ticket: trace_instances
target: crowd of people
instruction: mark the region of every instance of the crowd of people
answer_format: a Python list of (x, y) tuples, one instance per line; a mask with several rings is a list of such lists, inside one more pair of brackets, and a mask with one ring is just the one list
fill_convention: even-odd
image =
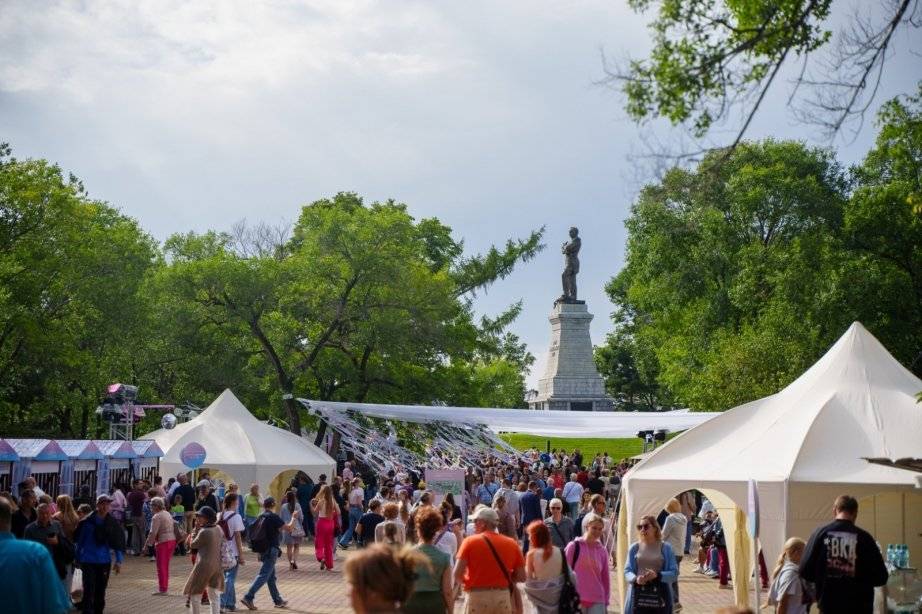
[[(514, 459), (484, 454), (478, 466), (467, 469), (462, 492), (442, 494), (431, 491), (418, 473), (389, 471), (382, 476), (347, 460), (335, 476), (298, 474), (279, 501), (260, 492), (256, 483), (242, 496), (236, 484), (220, 484), (201, 473), (194, 484), (185, 473), (168, 480), (136, 480), (129, 489), (117, 486), (88, 504), (84, 491), (74, 500), (64, 494), (51, 501), (28, 477), (20, 486), (19, 497), (0, 492), (0, 580), (27, 587), (43, 576), (42, 589), (7, 591), (9, 611), (64, 612), (74, 607), (87, 614), (103, 612), (110, 572), (119, 573), (125, 556), (147, 556), (156, 562), (156, 597), (169, 594), (170, 562), (174, 556), (190, 556), (194, 565), (181, 591), (191, 611), (232, 612), (241, 606), (253, 611), (264, 584), (275, 608), (287, 608), (276, 581), (277, 562), (284, 551), (290, 570), (298, 571), (303, 547), (312, 541), (317, 570), (332, 571), (337, 564), (336, 550), (355, 548), (342, 567), (355, 612), (413, 612), (519, 613), (527, 601), (538, 614), (565, 612), (604, 614), (611, 599), (611, 570), (623, 573), (628, 589), (622, 612), (680, 612), (679, 569), (697, 539), (697, 572), (719, 579), (718, 586), (729, 588), (731, 581), (726, 539), (718, 512), (699, 492), (690, 490), (669, 501), (660, 515), (639, 518), (623, 566), (615, 560), (616, 511), (621, 479), (632, 463), (600, 454), (587, 461), (578, 451), (528, 452)], [(770, 577), (762, 564), (762, 583), (769, 591), (769, 604), (785, 614), (806, 612), (814, 600), (822, 612), (851, 611), (869, 612), (874, 587), (886, 583), (887, 571), (873, 538), (855, 525), (858, 501), (845, 495), (835, 502), (835, 522), (818, 530), (809, 540), (790, 538)], [(256, 554), (259, 569), (251, 585), (238, 600), (236, 580), (247, 550)], [(34, 561), (27, 573), (16, 563), (16, 573), (4, 577), (12, 558)]]

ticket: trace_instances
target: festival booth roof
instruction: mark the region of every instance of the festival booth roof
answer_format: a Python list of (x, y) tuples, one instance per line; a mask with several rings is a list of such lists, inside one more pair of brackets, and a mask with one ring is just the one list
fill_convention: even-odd
[(105, 457), (116, 459), (131, 459), (138, 458), (138, 454), (133, 447), (131, 442), (124, 440), (93, 440), (93, 442), (99, 449)]
[(160, 470), (165, 476), (188, 472), (180, 457), (183, 448), (194, 441), (204, 447), (206, 455), (203, 467), (224, 472), (242, 486), (244, 492), (250, 483), (257, 482), (262, 493), (270, 493), (270, 485), (280, 473), (291, 470), (302, 470), (315, 479), (322, 473), (333, 475), (335, 460), (301, 436), (258, 421), (228, 388), (198, 416), (169, 430), (163, 429), (152, 432), (142, 438), (155, 441), (164, 452)]
[[(723, 519), (734, 578), (749, 578), (752, 544), (746, 531), (749, 480), (756, 481), (759, 501), (760, 542), (767, 562), (775, 560), (788, 536), (808, 537), (814, 528), (830, 520), (833, 499), (844, 492), (859, 497), (914, 488), (915, 477), (912, 473), (866, 462), (865, 458), (896, 458), (917, 456), (922, 445), (922, 409), (915, 397), (922, 389), (922, 381), (902, 366), (862, 325), (856, 321), (819, 361), (779, 393), (736, 407), (666, 443), (628, 473), (623, 482), (622, 512), (619, 529), (619, 555), (623, 560), (630, 542), (627, 531), (643, 513), (656, 515), (670, 498), (692, 487), (703, 491), (715, 504)], [(734, 583), (738, 605), (746, 604), (747, 582)], [(623, 578), (619, 576), (619, 586), (624, 591)]]
[(70, 459), (81, 460), (99, 460), (106, 457), (103, 453), (93, 441), (87, 440), (55, 440)]
[(131, 442), (135, 453), (141, 458), (158, 458), (165, 455), (155, 441), (149, 440), (136, 440)]
[(20, 457), (10, 442), (4, 439), (0, 439), (0, 462), (15, 462), (20, 460)]
[(703, 423), (713, 418), (717, 414), (709, 413), (695, 413), (684, 410), (661, 412), (580, 412), (514, 409), (454, 407), (415, 405), (390, 405), (324, 401), (299, 399), (301, 403), (310, 408), (339, 411), (351, 410), (374, 417), (411, 422), (426, 423), (437, 420), (458, 424), (482, 424), (495, 432), (513, 432), (544, 436), (579, 437), (632, 437), (642, 430), (656, 430), (681, 431)]
[(6, 439), (21, 459), (31, 459), (34, 461), (63, 461), (68, 459), (68, 456), (56, 441), (47, 439)]

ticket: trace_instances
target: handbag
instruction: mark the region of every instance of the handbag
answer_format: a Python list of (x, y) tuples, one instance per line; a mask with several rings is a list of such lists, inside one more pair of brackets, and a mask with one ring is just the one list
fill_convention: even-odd
[(174, 520), (173, 522), (174, 528), (174, 537), (178, 543), (184, 542), (187, 536), (186, 530), (182, 527), (178, 521)]
[[(577, 590), (571, 578), (570, 571), (563, 548), (560, 548), (562, 559), (562, 567), (561, 571), (564, 583), (561, 589), (559, 605), (559, 614), (581, 614), (581, 601)], [(577, 542), (575, 547), (574, 566), (579, 555), (579, 543)]]
[(665, 591), (661, 581), (656, 580), (642, 585), (635, 584), (633, 588), (633, 604), (632, 611), (638, 614), (663, 614), (666, 610)]
[(516, 586), (505, 565), (504, 565), (495, 548), (488, 538), (483, 535), (483, 539), (487, 544), (490, 550), (502, 572), (508, 584), (509, 591), (514, 613), (519, 614), (523, 613), (523, 606), (521, 598), (521, 594), (516, 588)]
[(300, 517), (294, 524), (290, 534), (292, 538), (303, 538), (306, 534), (302, 523)]

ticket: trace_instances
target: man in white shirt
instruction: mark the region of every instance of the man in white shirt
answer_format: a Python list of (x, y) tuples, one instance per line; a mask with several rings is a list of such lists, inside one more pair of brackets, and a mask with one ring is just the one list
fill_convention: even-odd
[(238, 568), (246, 563), (242, 555), (242, 534), (245, 529), (243, 520), (238, 511), (238, 495), (234, 493), (228, 493), (224, 500), (223, 510), (219, 518), (219, 527), (222, 532), (222, 536), (227, 540), (228, 548), (237, 560), (237, 565), (224, 571), (225, 587), (220, 598), (220, 609), (227, 611), (233, 611), (236, 605), (235, 584)]
[(355, 528), (364, 513), (364, 491), (360, 478), (352, 478), (351, 487), (348, 497), (349, 525), (338, 545), (344, 549), (348, 547), (355, 536)]
[(578, 518), (579, 510), (579, 506), (583, 492), (583, 486), (578, 482), (576, 473), (571, 473), (570, 477), (570, 481), (565, 484), (562, 491), (562, 496), (567, 504), (569, 509), (569, 514), (572, 519)]

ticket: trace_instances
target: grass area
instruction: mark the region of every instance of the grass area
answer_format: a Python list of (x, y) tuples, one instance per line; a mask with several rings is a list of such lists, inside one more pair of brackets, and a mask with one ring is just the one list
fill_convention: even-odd
[(637, 437), (631, 438), (587, 438), (565, 437), (547, 437), (516, 433), (504, 433), (499, 436), (514, 447), (520, 450), (536, 447), (541, 451), (545, 451), (548, 440), (550, 443), (550, 447), (570, 451), (577, 448), (583, 453), (584, 458), (591, 460), (598, 453), (608, 452), (609, 456), (618, 460), (641, 453), (643, 448), (643, 441)]

